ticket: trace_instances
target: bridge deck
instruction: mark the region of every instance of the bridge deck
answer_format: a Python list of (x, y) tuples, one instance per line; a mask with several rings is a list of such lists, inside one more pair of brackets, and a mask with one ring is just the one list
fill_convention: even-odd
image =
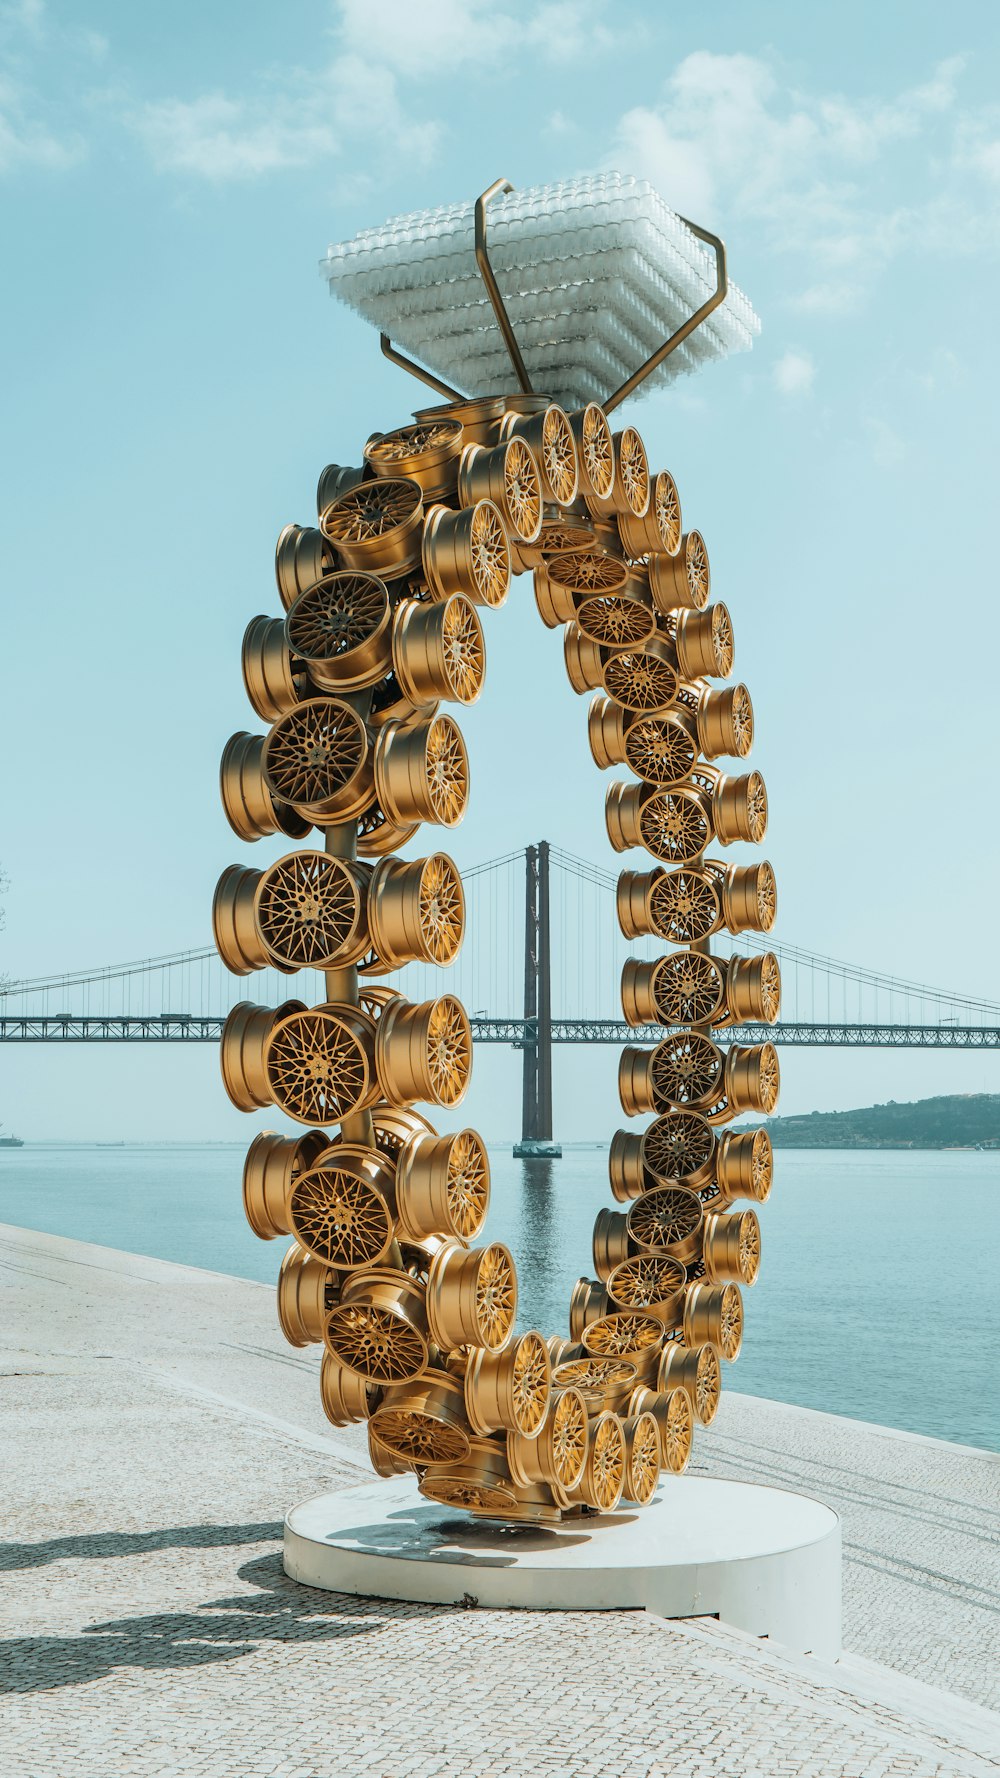
[[(781, 1022), (773, 1026), (756, 1023), (726, 1027), (725, 1039), (744, 1044), (772, 1043), (795, 1047), (850, 1047), (978, 1049), (1000, 1049), (1000, 1025), (908, 1024)], [(219, 1042), (224, 1019), (193, 1014), (117, 1015), (0, 1015), (0, 1042)], [(657, 1025), (629, 1026), (623, 1019), (552, 1019), (552, 1043), (621, 1045), (627, 1043), (654, 1044), (667, 1034), (666, 1028)], [(471, 1021), (474, 1040), (522, 1049), (535, 1042), (535, 1021), (518, 1018), (475, 1017)]]

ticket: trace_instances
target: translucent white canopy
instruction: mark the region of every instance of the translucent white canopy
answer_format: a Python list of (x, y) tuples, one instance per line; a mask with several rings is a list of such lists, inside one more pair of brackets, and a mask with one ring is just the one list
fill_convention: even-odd
[[(716, 288), (715, 257), (646, 181), (612, 171), (514, 192), (492, 199), (487, 212), (489, 257), (534, 389), (571, 408), (609, 396)], [(475, 260), (472, 200), (397, 217), (330, 248), (320, 266), (333, 294), (465, 395), (507, 394), (518, 386)], [(639, 388), (642, 395), (715, 358), (749, 348), (761, 325), (744, 293), (731, 283), (726, 300)]]

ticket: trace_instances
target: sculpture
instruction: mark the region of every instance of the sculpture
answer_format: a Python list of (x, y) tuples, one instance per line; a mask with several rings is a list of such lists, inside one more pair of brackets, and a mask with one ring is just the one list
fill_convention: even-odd
[[(641, 436), (631, 424), (613, 432), (607, 412), (668, 360), (730, 295), (721, 242), (681, 223), (716, 253), (716, 289), (603, 405), (589, 398), (570, 408), (534, 391), (489, 258), (485, 209), (501, 181), (476, 206), (478, 266), (520, 389), (466, 398), (383, 340), (383, 349), (448, 398), (394, 431), (372, 434), (356, 467), (327, 466), (319, 480), (317, 526), (286, 525), (278, 541), (275, 573), (286, 616), (253, 618), (242, 646), (245, 689), (268, 734), (236, 734), (222, 757), (225, 814), (239, 837), (324, 835), (260, 871), (233, 865), (221, 876), (212, 910), (217, 947), (230, 970), (325, 971), (324, 1004), (236, 1005), (222, 1035), (222, 1075), (231, 1100), (245, 1111), (274, 1104), (305, 1129), (300, 1137), (258, 1134), (246, 1158), (243, 1204), (258, 1236), (292, 1235), (277, 1290), (280, 1325), (293, 1345), (322, 1340), (321, 1403), (334, 1425), (365, 1419), (377, 1473), (414, 1472), (425, 1497), (489, 1517), (539, 1521), (651, 1499), (661, 1471), (682, 1472), (695, 1425), (715, 1416), (722, 1362), (737, 1358), (742, 1336), (741, 1287), (756, 1280), (761, 1238), (754, 1208), (771, 1190), (771, 1150), (765, 1130), (726, 1130), (735, 1115), (774, 1109), (779, 1073), (772, 1045), (719, 1047), (727, 1024), (777, 1018), (780, 981), (775, 957), (715, 954), (715, 934), (771, 930), (776, 908), (770, 865), (728, 866), (707, 855), (712, 845), (763, 838), (768, 806), (759, 774), (729, 774), (714, 762), (749, 754), (754, 721), (746, 687), (712, 685), (732, 672), (734, 634), (726, 606), (712, 602), (705, 541), (682, 526), (679, 493), (669, 472), (650, 473)], [(461, 875), (445, 851), (407, 860), (396, 855), (424, 823), (447, 827), (462, 819), (470, 787), (461, 728), (440, 706), (472, 703), (484, 682), (484, 623), (506, 598), (512, 572), (532, 571), (541, 620), (564, 627), (566, 669), (576, 692), (592, 692), (588, 734), (595, 764), (632, 772), (607, 792), (607, 833), (617, 851), (645, 848), (653, 868), (622, 871), (616, 905), (625, 936), (658, 935), (669, 948), (657, 962), (629, 961), (621, 985), (626, 1020), (665, 1028), (656, 1047), (624, 1049), (618, 1080), (624, 1113), (653, 1118), (643, 1133), (618, 1132), (608, 1158), (614, 1208), (597, 1217), (593, 1270), (572, 1292), (568, 1337), (515, 1332), (515, 1259), (501, 1243), (476, 1245), (490, 1196), (487, 1149), (471, 1128), (439, 1135), (413, 1105), (457, 1108), (469, 1083), (473, 1044), (465, 1008), (449, 993), (416, 1005), (378, 981), (413, 959), (447, 966), (463, 941)], [(456, 331), (423, 356), (474, 349)]]

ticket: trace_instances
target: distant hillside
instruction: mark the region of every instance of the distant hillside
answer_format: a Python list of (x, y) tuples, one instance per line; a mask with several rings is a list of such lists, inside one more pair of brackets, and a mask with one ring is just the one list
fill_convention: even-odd
[(1000, 1148), (1000, 1095), (946, 1095), (910, 1103), (891, 1102), (854, 1110), (772, 1118), (766, 1124), (775, 1146), (810, 1148), (918, 1148), (923, 1149), (969, 1147)]

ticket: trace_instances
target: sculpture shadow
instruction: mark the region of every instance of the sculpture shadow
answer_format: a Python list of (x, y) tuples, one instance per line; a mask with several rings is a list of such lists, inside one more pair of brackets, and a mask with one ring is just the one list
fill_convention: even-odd
[[(0, 1644), (0, 1694), (17, 1695), (51, 1691), (102, 1679), (121, 1669), (180, 1670), (240, 1659), (269, 1641), (292, 1645), (341, 1641), (376, 1633), (398, 1613), (432, 1615), (457, 1609), (450, 1606), (397, 1606), (385, 1601), (354, 1598), (302, 1586), (284, 1576), (280, 1554), (273, 1553), (248, 1562), (237, 1572), (259, 1591), (214, 1599), (191, 1611), (149, 1613), (89, 1625), (75, 1635), (41, 1635), (12, 1638)], [(204, 1538), (202, 1544), (260, 1541), (261, 1531), (268, 1536), (280, 1535), (280, 1526), (187, 1528), (191, 1530), (240, 1532), (248, 1535)], [(148, 1548), (171, 1547), (171, 1533), (163, 1532)], [(131, 1544), (132, 1538), (75, 1541)], [(174, 1546), (186, 1547), (190, 1538), (174, 1533)]]
[(281, 1538), (283, 1526), (279, 1521), (262, 1523), (182, 1526), (141, 1533), (111, 1532), (62, 1537), (36, 1543), (0, 1543), (0, 1572), (37, 1568), (62, 1559), (104, 1559), (146, 1554), (173, 1548), (208, 1548), (261, 1542)]
[(451, 1515), (438, 1504), (415, 1504), (388, 1513), (382, 1518), (368, 1523), (338, 1528), (330, 1541), (362, 1553), (390, 1554), (442, 1564), (493, 1567), (512, 1567), (520, 1554), (563, 1549), (591, 1541), (584, 1524), (574, 1530), (541, 1524), (472, 1520), (462, 1514)]

